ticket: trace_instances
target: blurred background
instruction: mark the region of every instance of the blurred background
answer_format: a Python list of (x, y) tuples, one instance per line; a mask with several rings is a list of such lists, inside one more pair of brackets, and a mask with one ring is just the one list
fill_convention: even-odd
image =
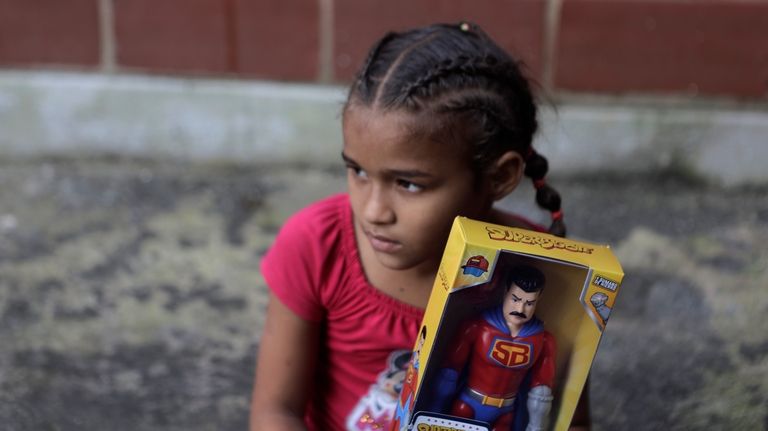
[[(393, 0), (0, 0), (0, 430), (246, 430), (249, 400), (266, 296), (257, 265), (286, 216), (314, 200), (344, 188), (339, 115), (347, 85), (370, 45), (386, 31), (437, 22), (473, 21), (524, 62), (540, 96), (542, 129), (535, 145), (550, 159), (551, 181), (563, 196), (567, 223), (572, 237), (613, 246), (627, 274), (592, 370), (591, 396), (594, 430), (768, 429), (768, 197), (768, 2), (761, 0)], [(534, 205), (532, 189), (525, 184), (500, 205), (546, 223), (546, 216)]]

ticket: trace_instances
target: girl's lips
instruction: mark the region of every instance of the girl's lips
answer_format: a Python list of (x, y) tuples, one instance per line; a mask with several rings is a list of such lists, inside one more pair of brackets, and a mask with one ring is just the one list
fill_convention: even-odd
[(366, 236), (367, 236), (372, 247), (376, 252), (390, 253), (394, 252), (398, 250), (402, 247), (400, 243), (385, 237), (366, 232)]

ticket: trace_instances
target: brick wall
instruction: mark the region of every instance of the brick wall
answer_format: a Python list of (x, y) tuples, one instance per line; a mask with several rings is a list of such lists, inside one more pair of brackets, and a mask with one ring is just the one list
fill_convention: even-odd
[(628, 94), (674, 95), (765, 100), (768, 93), (768, 0), (13, 0), (11, 0), (0, 0), (0, 68), (70, 68), (109, 73), (138, 71), (163, 74), (227, 76), (302, 82), (348, 82), (371, 43), (385, 31), (439, 21), (472, 20), (480, 25), (505, 47), (525, 60), (533, 76), (553, 93)]

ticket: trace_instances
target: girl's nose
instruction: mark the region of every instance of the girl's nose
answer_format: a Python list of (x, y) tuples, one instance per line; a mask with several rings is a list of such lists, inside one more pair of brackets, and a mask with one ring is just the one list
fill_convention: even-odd
[(385, 192), (380, 187), (374, 186), (371, 190), (364, 207), (364, 216), (367, 222), (374, 224), (388, 224), (394, 222), (395, 218), (395, 213), (392, 208), (391, 204)]

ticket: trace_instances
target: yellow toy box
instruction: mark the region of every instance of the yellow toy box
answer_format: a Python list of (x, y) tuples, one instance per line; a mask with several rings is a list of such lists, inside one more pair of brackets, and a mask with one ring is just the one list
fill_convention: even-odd
[(458, 216), (454, 222), (428, 304), (392, 426), (392, 431), (513, 430), (567, 430), (623, 278), (622, 268), (609, 247), (565, 239), (542, 233), (479, 222)]

